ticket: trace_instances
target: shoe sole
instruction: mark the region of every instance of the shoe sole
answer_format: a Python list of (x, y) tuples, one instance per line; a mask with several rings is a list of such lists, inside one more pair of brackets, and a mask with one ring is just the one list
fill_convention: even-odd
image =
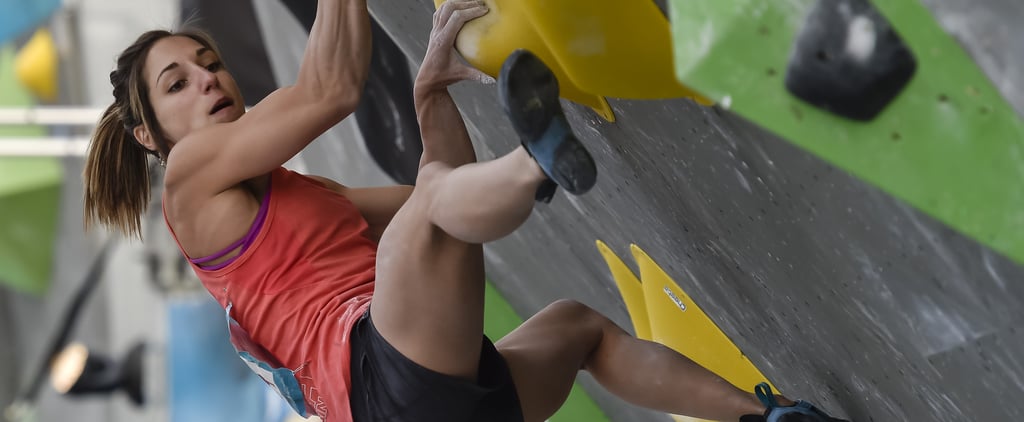
[[(563, 113), (559, 102), (557, 80), (546, 65), (538, 58), (525, 50), (516, 50), (503, 64), (499, 78), (499, 96), (504, 108), (526, 149), (550, 179), (571, 194), (577, 195), (587, 192), (596, 183), (596, 166), (592, 157), (572, 131)], [(528, 89), (532, 96), (524, 101), (522, 97), (514, 95), (513, 90)], [(528, 114), (544, 112), (546, 116)], [(551, 157), (551, 162), (545, 162), (547, 157)]]

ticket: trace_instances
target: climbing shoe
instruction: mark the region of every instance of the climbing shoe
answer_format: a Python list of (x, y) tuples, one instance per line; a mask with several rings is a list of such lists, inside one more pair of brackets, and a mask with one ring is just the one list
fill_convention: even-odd
[(767, 383), (760, 383), (755, 388), (755, 394), (764, 406), (767, 408), (763, 415), (748, 415), (741, 418), (739, 422), (850, 422), (840, 419), (831, 417), (811, 404), (805, 401), (799, 400), (792, 406), (783, 406), (779, 405), (771, 388)]
[(523, 146), (549, 178), (538, 187), (536, 200), (549, 203), (559, 185), (574, 196), (587, 192), (596, 183), (596, 168), (593, 158), (573, 133), (559, 101), (559, 89), (557, 79), (551, 71), (538, 57), (526, 50), (515, 50), (505, 61), (499, 73), (498, 84), (499, 98), (519, 137)]

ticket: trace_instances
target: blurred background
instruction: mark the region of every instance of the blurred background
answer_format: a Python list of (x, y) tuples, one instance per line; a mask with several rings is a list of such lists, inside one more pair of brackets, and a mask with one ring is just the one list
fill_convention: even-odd
[(206, 294), (165, 233), (157, 201), (146, 220), (146, 242), (113, 237), (101, 229), (85, 233), (82, 222), (82, 154), (95, 121), (112, 99), (108, 76), (119, 53), (139, 34), (150, 29), (175, 27), (186, 18), (220, 26), (239, 13), (248, 20), (224, 33), (211, 29), (227, 46), (242, 44), (231, 53), (235, 67), (255, 66), (253, 72), (239, 72), (247, 98), (258, 100), (276, 86), (264, 52), (251, 3), (239, 11), (227, 4), (208, 8), (195, 1), (53, 1), (17, 0), (0, 3), (0, 149), (0, 257), (0, 403), (9, 421), (226, 421), (282, 421), (292, 416), (289, 408), (247, 370), (226, 340), (223, 310)]
[[(593, 192), (580, 198), (559, 195), (551, 205), (540, 207), (519, 232), (488, 246), (488, 335), (497, 338), (553, 300), (569, 297), (593, 306), (639, 335), (637, 308), (623, 300), (624, 282), (609, 272), (610, 256), (631, 257), (635, 244), (664, 270), (664, 291), (704, 310), (714, 331), (788, 396), (812, 399), (838, 416), (875, 421), (1018, 420), (1024, 418), (1024, 335), (1024, 229), (1024, 83), (1024, 3), (1014, 0), (899, 0), (885, 10), (900, 21), (918, 60), (917, 78), (941, 84), (911, 83), (877, 124), (861, 126), (806, 106), (746, 99), (740, 91), (759, 93), (760, 78), (779, 80), (780, 69), (746, 66), (762, 47), (716, 46), (707, 54), (709, 67), (687, 66), (692, 83), (709, 98), (650, 98), (601, 93), (599, 103), (565, 102), (570, 122), (598, 160), (601, 179)], [(93, 125), (112, 99), (108, 76), (120, 51), (145, 30), (174, 27), (187, 20), (213, 34), (249, 105), (295, 78), (317, 0), (0, 0), (0, 406), (7, 421), (284, 421), (295, 418), (285, 404), (246, 369), (227, 342), (223, 314), (181, 258), (159, 214), (159, 178), (141, 242), (82, 229), (82, 159)], [(353, 187), (414, 182), (420, 144), (411, 99), (411, 81), (426, 46), (434, 4), (428, 0), (370, 0), (374, 24), (374, 61), (361, 108), (285, 166), (330, 177)], [(452, 88), (482, 159), (498, 157), (519, 144), (491, 86), (464, 84)], [(668, 421), (672, 417), (623, 403), (585, 376), (556, 421)], [(787, 2), (779, 20), (796, 29), (815, 0)], [(684, 316), (668, 316), (659, 342), (692, 330)], [(924, 153), (951, 145), (992, 155)], [(667, 34), (670, 1), (653, 1)], [(614, 2), (595, 1), (592, 13), (616, 14)], [(784, 123), (770, 108), (820, 126)], [(724, 94), (709, 73), (740, 88)], [(916, 136), (913, 127), (934, 127), (942, 136)], [(610, 63), (581, 73), (619, 72)], [(582, 10), (578, 0), (549, 3)], [(779, 28), (752, 26), (765, 37)], [(599, 239), (609, 246), (605, 253), (593, 246)], [(706, 337), (679, 343), (712, 343)], [(761, 13), (734, 12), (755, 20)], [(727, 367), (741, 357), (718, 360)], [(631, 258), (624, 265), (640, 275)]]

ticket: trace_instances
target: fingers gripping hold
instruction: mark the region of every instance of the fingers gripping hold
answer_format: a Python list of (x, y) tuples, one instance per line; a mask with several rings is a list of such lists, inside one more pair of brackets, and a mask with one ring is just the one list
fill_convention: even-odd
[(488, 12), (486, 5), (481, 0), (448, 0), (443, 3), (434, 14), (433, 28), (431, 36), (432, 40), (441, 47), (453, 46), (457, 35), (466, 22), (482, 16)]
[(483, 83), (494, 83), (493, 78), (474, 68), (463, 63), (455, 50), (455, 42), (458, 35), (465, 24), (486, 14), (489, 10), (482, 0), (447, 0), (438, 7), (433, 16), (433, 26), (430, 37), (427, 53), (422, 64), (418, 80), (434, 86), (446, 86), (459, 80), (473, 80)]
[(436, 29), (444, 26), (451, 18), (454, 13), (459, 10), (463, 10), (476, 7), (485, 7), (482, 1), (478, 0), (447, 0), (438, 7), (433, 16), (433, 27)]
[(458, 10), (454, 11), (449, 19), (442, 28), (439, 35), (445, 44), (454, 44), (456, 38), (458, 33), (467, 22), (482, 16), (489, 10), (482, 6), (476, 7)]

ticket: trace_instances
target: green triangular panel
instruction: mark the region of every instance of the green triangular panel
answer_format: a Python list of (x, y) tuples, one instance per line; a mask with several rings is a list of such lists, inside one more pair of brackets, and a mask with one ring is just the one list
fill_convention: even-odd
[(918, 71), (906, 87), (877, 117), (867, 123), (843, 119), (805, 103), (788, 93), (783, 83), (791, 46), (814, 0), (728, 0), (672, 0), (670, 5), (677, 78), (700, 93), (921, 210), (952, 227), (1020, 263), (1024, 263), (1024, 157), (1024, 123), (955, 40), (943, 31), (925, 8), (917, 0), (889, 0), (872, 2), (886, 17), (914, 53)]
[[(46, 291), (50, 281), (60, 202), (60, 188), (63, 178), (60, 163), (54, 158), (0, 158), (0, 282), (19, 291), (34, 294), (40, 294)], [(0, 107), (25, 107), (32, 103), (31, 96), (20, 87), (13, 74), (13, 47), (0, 48)], [(0, 143), (7, 136), (29, 137), (46, 135), (45, 129), (38, 126), (0, 126)]]

